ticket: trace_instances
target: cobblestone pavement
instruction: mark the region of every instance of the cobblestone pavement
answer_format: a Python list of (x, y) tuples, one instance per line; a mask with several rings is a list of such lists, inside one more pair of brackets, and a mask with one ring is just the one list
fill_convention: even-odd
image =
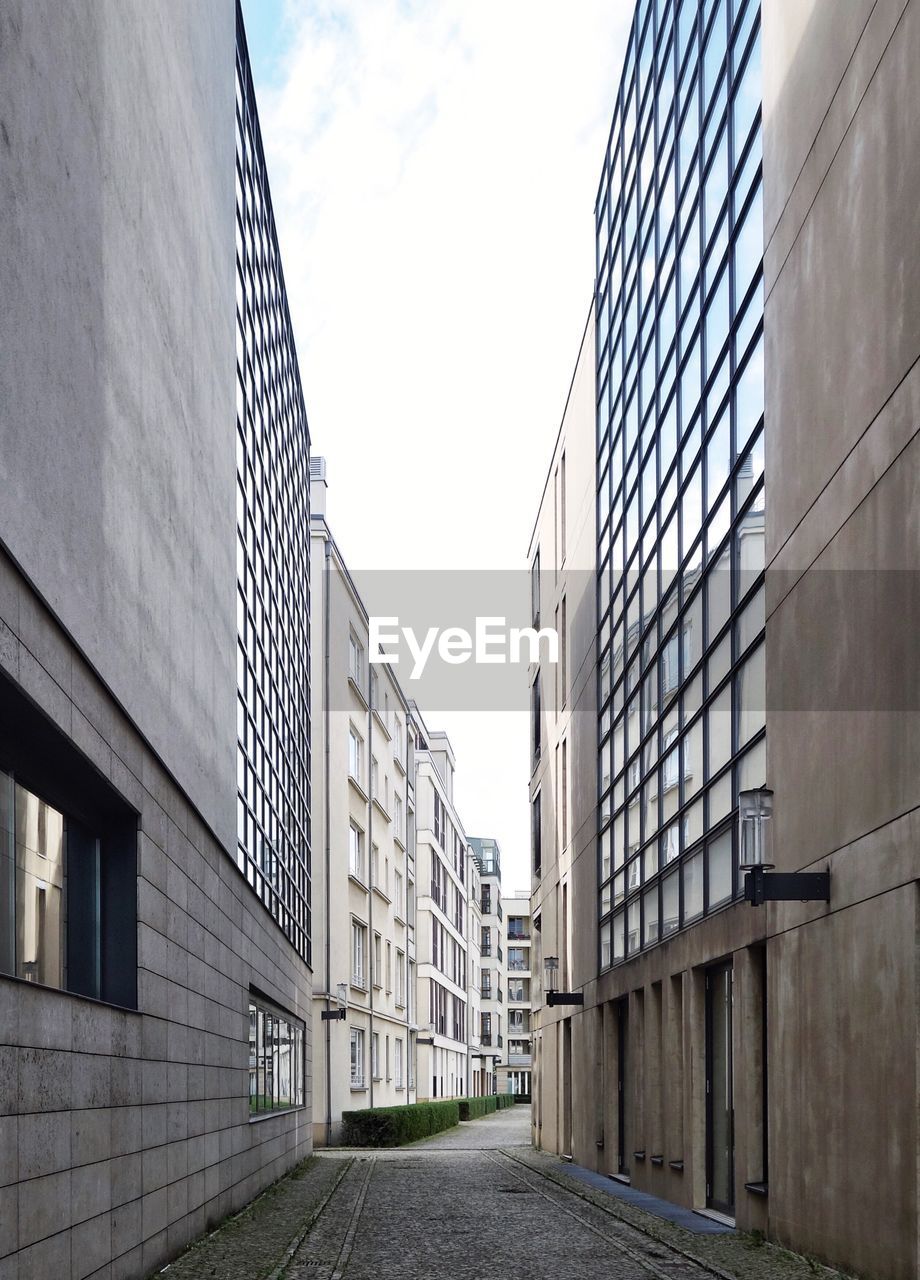
[(375, 1280), (392, 1271), (411, 1280), (504, 1280), (510, 1275), (525, 1274), (532, 1280), (720, 1280), (803, 1280), (826, 1271), (815, 1264), (743, 1235), (698, 1236), (572, 1179), (561, 1162), (529, 1147), (529, 1110), (520, 1106), (398, 1150), (324, 1153), (278, 1184), (244, 1213), (189, 1251), (169, 1269), (168, 1280)]

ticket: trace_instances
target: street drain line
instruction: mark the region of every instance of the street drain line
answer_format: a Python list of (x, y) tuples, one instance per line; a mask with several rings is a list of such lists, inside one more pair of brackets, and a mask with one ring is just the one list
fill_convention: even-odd
[(294, 1255), (335, 1193), (347, 1173), (354, 1163), (355, 1159), (351, 1158), (343, 1162), (343, 1167), (337, 1174), (330, 1189), (312, 1213), (303, 1227), (295, 1236), (287, 1247), (280, 1261), (272, 1272), (267, 1276), (265, 1280), (280, 1280)]
[[(488, 1152), (482, 1152), (487, 1158), (523, 1183), (524, 1187), (545, 1199), (556, 1208), (573, 1218), (590, 1231), (612, 1246), (619, 1252), (654, 1275), (660, 1280), (675, 1280), (674, 1276), (657, 1266), (646, 1257), (608, 1234), (579, 1214), (511, 1170)], [(695, 1259), (688, 1259), (684, 1254), (684, 1260), (689, 1261), (697, 1267), (703, 1266)], [(545, 1177), (540, 1172), (526, 1167), (539, 1177)], [(505, 1159), (512, 1161), (512, 1157), (502, 1152)], [(708, 1267), (702, 1268), (712, 1275), (712, 1269)], [(558, 1187), (563, 1193), (566, 1188)], [(678, 1255), (682, 1252), (675, 1250)]]
[(368, 1168), (352, 1216), (347, 1232), (332, 1275), (329, 1280), (342, 1280), (348, 1262), (353, 1248), (361, 1213), (364, 1205), (370, 1181), (376, 1164), (376, 1160), (372, 1159), (368, 1162)]
[(624, 1217), (613, 1208), (598, 1203), (585, 1194), (579, 1187), (564, 1184), (551, 1175), (535, 1168), (506, 1149), (502, 1149), (499, 1153), (507, 1159), (524, 1168), (538, 1177), (590, 1205), (627, 1227), (644, 1235), (651, 1241), (677, 1254), (704, 1271), (723, 1280), (737, 1280), (737, 1278), (715, 1264), (705, 1261), (695, 1254), (675, 1244), (663, 1241), (639, 1225)]

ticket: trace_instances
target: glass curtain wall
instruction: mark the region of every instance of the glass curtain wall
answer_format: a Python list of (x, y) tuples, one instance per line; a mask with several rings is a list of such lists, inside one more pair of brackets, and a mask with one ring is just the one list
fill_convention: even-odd
[(596, 207), (597, 460), (599, 731), (599, 865), (600, 967), (615, 965), (734, 899), (741, 888), (731, 820), (739, 790), (765, 780), (762, 188), (760, 8), (756, 0), (640, 0), (635, 15)]
[(249, 882), (303, 958), (310, 964), (310, 757), (309, 434), (277, 240), (242, 18), (238, 7), (236, 80), (237, 594), (238, 863)]

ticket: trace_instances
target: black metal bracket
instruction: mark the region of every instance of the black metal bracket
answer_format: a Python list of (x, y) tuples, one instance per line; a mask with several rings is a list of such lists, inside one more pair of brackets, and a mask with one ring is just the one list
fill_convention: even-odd
[(584, 1005), (584, 997), (583, 993), (547, 991), (546, 993), (546, 1002), (549, 1007), (564, 1005)]
[(434, 1046), (435, 1043), (434, 1038), (424, 1038), (416, 1037), (416, 1046)]
[(336, 1010), (321, 1010), (321, 1021), (345, 1020), (346, 1016), (346, 1009), (338, 1009)]
[(814, 873), (786, 873), (767, 871), (763, 868), (756, 868), (746, 873), (744, 881), (744, 898), (752, 906), (760, 905), (767, 901), (813, 901), (830, 902), (830, 875), (829, 871)]

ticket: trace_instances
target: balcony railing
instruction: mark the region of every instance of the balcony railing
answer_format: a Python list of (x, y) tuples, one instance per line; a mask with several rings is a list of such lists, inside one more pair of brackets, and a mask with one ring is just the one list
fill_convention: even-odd
[(509, 961), (507, 967), (510, 972), (530, 972), (530, 961)]
[(480, 1037), (480, 1047), (492, 1047), (492, 1038), (491, 1033), (483, 1033)]
[(481, 946), (481, 956), (491, 957), (493, 953), (491, 943), (487, 942), (483, 942)]
[(531, 1065), (531, 1054), (515, 1053), (509, 1051), (508, 1056), (508, 1066), (527, 1067)]
[(503, 1037), (500, 1033), (497, 1037), (497, 1045), (499, 1048), (503, 1047)]
[(480, 993), (482, 999), (492, 999), (492, 994), (493, 990), (491, 986), (482, 985)]
[(518, 930), (512, 930), (509, 926), (507, 937), (509, 941), (530, 941), (530, 933)]

